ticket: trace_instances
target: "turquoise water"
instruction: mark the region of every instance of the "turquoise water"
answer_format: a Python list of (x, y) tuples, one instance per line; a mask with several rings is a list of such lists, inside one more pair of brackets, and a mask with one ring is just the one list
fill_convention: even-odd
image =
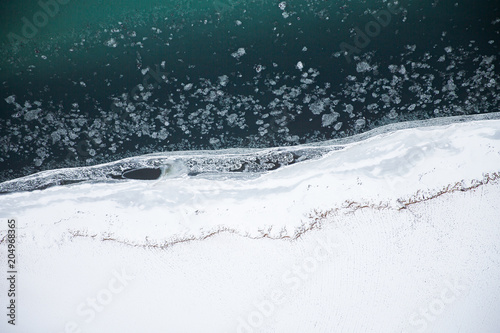
[(0, 81), (2, 85), (0, 128), (0, 180), (11, 179), (38, 171), (65, 166), (90, 165), (153, 152), (184, 150), (284, 146), (350, 136), (385, 124), (407, 120), (495, 112), (499, 109), (499, 60), (500, 6), (494, 1), (431, 2), (337, 1), (122, 1), (118, 4), (104, 1), (60, 1), (47, 6), (31, 1), (4, 1), (0, 6)]

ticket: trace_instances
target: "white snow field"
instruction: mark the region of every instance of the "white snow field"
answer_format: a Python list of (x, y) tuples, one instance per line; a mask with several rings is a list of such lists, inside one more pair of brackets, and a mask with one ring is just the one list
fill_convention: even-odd
[[(500, 120), (493, 119), (400, 130), (374, 136), (319, 158), (294, 164), (256, 176), (228, 174), (210, 177), (188, 177), (168, 178), (157, 181), (126, 181), (108, 183), (84, 183), (27, 192), (0, 195), (1, 243), (2, 264), (6, 255), (7, 218), (15, 218), (17, 222), (17, 314), (15, 327), (7, 323), (6, 298), (2, 296), (3, 318), (0, 322), (0, 332), (309, 332), (426, 332), (499, 333), (500, 328)], [(9, 288), (7, 279), (1, 278), (0, 293), (4, 296)]]

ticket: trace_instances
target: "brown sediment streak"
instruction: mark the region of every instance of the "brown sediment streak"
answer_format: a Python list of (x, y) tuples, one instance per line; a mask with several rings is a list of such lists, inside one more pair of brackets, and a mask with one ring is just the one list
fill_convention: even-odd
[(399, 210), (405, 209), (409, 206), (418, 203), (428, 201), (441, 196), (448, 193), (453, 193), (459, 191), (464, 192), (468, 191), (473, 190), (483, 185), (486, 185), (490, 183), (496, 183), (500, 178), (500, 172), (496, 172), (489, 174), (490, 173), (485, 173), (482, 180), (473, 180), (472, 185), (464, 187), (462, 183), (458, 182), (453, 185), (449, 185), (444, 188), (436, 193), (428, 196), (419, 196), (419, 193), (405, 201), (399, 201), (402, 205)]
[(485, 173), (482, 180), (472, 180), (470, 186), (466, 186), (461, 182), (457, 182), (454, 184), (450, 184), (435, 192), (426, 194), (419, 190), (413, 195), (405, 199), (401, 198), (397, 199), (398, 205), (400, 207), (394, 207), (388, 202), (373, 203), (365, 202), (360, 203), (360, 202), (346, 200), (340, 208), (331, 209), (326, 211), (322, 211), (314, 210), (313, 213), (309, 214), (309, 218), (320, 221), (325, 219), (334, 214), (342, 212), (346, 214), (352, 213), (360, 209), (365, 209), (384, 210), (388, 209), (400, 211), (406, 209), (410, 206), (437, 198), (445, 194), (450, 194), (458, 191), (463, 192), (474, 190), (481, 186), (489, 184), (496, 184), (500, 178), (500, 172)]
[[(372, 203), (366, 202), (359, 202), (346, 200), (341, 207), (327, 210), (322, 210), (314, 209), (308, 214), (307, 219), (295, 232), (293, 236), (285, 235), (284, 229), (276, 236), (270, 235), (272, 227), (266, 230), (259, 230), (260, 235), (253, 236), (248, 234), (244, 234), (234, 229), (226, 227), (221, 227), (202, 236), (193, 236), (182, 238), (174, 238), (161, 243), (151, 243), (146, 239), (146, 243), (140, 243), (116, 238), (111, 234), (89, 234), (80, 230), (68, 230), (69, 234), (74, 238), (79, 237), (88, 238), (99, 241), (116, 243), (138, 248), (151, 249), (166, 249), (175, 245), (195, 241), (201, 241), (223, 233), (228, 233), (252, 239), (288, 240), (292, 241), (300, 238), (309, 231), (319, 229), (332, 218), (341, 214), (353, 214), (355, 211), (364, 209), (383, 210), (391, 210), (402, 211), (413, 205), (429, 201), (447, 194), (451, 194), (455, 192), (463, 192), (472, 191), (484, 185), (493, 184), (497, 184), (500, 177), (500, 172), (485, 173), (482, 180), (472, 180), (471, 185), (466, 186), (461, 182), (450, 184), (434, 193), (425, 194), (420, 191), (410, 197), (403, 199), (401, 198), (397, 200), (399, 206), (395, 207), (387, 202)], [(6, 236), (0, 237), (0, 244), (6, 241)]]
[(143, 248), (166, 249), (177, 244), (204, 240), (212, 237), (221, 233), (227, 233), (236, 234), (240, 236), (252, 239), (261, 239), (265, 238), (272, 239), (281, 239), (292, 238), (289, 236), (282, 236), (276, 237), (270, 236), (267, 232), (257, 236), (243, 235), (239, 232), (237, 230), (225, 227), (212, 231), (205, 235), (197, 237), (193, 236), (185, 238), (166, 241), (162, 243), (140, 243), (114, 238), (110, 236), (100, 237), (96, 234), (91, 235), (84, 233), (79, 230), (69, 230), (69, 234), (73, 237), (79, 237), (90, 238), (95, 240), (106, 241), (110, 241), (129, 246), (139, 248)]
[(292, 239), (297, 239), (310, 230), (322, 228), (321, 227), (323, 223), (340, 214), (353, 214), (355, 211), (363, 209), (384, 210), (393, 210), (402, 211), (413, 205), (435, 199), (443, 195), (460, 191), (461, 192), (465, 192), (474, 190), (484, 185), (490, 184), (496, 184), (500, 178), (500, 172), (485, 173), (482, 180), (472, 180), (470, 186), (465, 186), (461, 181), (454, 184), (450, 184), (435, 193), (429, 194), (422, 194), (420, 190), (417, 193), (406, 199), (401, 198), (397, 200), (399, 207), (394, 207), (388, 202), (373, 203), (365, 202), (361, 203), (353, 201), (346, 200), (340, 208), (336, 208), (324, 211), (315, 209), (308, 216), (309, 220), (312, 221), (308, 226), (304, 225), (300, 228), (296, 232)]

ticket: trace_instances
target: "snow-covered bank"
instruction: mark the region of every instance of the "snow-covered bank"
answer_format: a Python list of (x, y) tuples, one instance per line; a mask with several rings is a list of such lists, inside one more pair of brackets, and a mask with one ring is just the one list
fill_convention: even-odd
[[(167, 178), (159, 181), (129, 181), (114, 183), (78, 184), (39, 191), (13, 193), (0, 196), (0, 214), (4, 219), (15, 217), (18, 223), (19, 285), (18, 331), (57, 332), (301, 332), (457, 332), (498, 332), (500, 325), (496, 315), (500, 309), (500, 220), (499, 216), (500, 120), (484, 120), (437, 127), (414, 128), (380, 135), (346, 145), (342, 150), (333, 150), (322, 157), (283, 167), (256, 177), (226, 174), (198, 177)], [(0, 323), (0, 331), (17, 332), (4, 321)], [(1, 279), (0, 290), (7, 290), (6, 281)], [(3, 223), (0, 230), (3, 237), (8, 229)], [(5, 252), (5, 238), (0, 246)]]
[(52, 244), (54, 240), (69, 233), (99, 239), (109, 238), (137, 245), (153, 244), (161, 246), (174, 240), (202, 237), (220, 229), (231, 229), (241, 234), (256, 237), (266, 235), (273, 238), (292, 237), (311, 222), (310, 216), (320, 212), (335, 210), (351, 211), (358, 206), (372, 206), (400, 209), (406, 202), (424, 199), (452, 189), (458, 190), (472, 187), (495, 178), (500, 170), (500, 119), (453, 124), (441, 127), (423, 127), (386, 133), (346, 145), (342, 150), (332, 151), (319, 159), (300, 162), (256, 177), (250, 174), (215, 174), (202, 177), (185, 177), (168, 178), (157, 181), (129, 181), (113, 183), (79, 184), (25, 193), (14, 193), (0, 197), (2, 215), (19, 217), (20, 227), (26, 228), (26, 236), (40, 244)]

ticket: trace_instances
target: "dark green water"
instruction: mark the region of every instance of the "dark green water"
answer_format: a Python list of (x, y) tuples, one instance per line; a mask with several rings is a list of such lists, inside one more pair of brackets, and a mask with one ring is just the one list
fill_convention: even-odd
[(90, 165), (134, 155), (163, 151), (292, 145), (348, 136), (385, 124), (399, 121), (499, 111), (500, 100), (499, 75), (500, 7), (496, 1), (404, 1), (389, 4), (382, 1), (210, 1), (90, 1), (70, 0), (36, 1), (2, 1), (0, 8), (0, 79), (2, 90), (0, 105), (0, 182), (42, 170), (66, 166)]

